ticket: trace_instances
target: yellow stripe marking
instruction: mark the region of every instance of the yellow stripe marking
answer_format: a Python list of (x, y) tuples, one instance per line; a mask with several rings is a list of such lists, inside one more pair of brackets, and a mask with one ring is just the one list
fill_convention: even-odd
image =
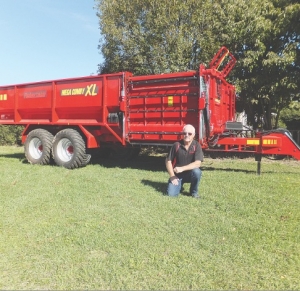
[(245, 144), (250, 145), (259, 145), (260, 143), (260, 141), (258, 140), (247, 140), (247, 143)]

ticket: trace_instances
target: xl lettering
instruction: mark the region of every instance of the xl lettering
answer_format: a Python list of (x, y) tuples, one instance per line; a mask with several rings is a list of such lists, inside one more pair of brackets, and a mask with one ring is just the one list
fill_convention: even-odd
[(97, 94), (97, 88), (96, 84), (92, 84), (88, 86), (87, 85), (85, 96), (96, 96)]

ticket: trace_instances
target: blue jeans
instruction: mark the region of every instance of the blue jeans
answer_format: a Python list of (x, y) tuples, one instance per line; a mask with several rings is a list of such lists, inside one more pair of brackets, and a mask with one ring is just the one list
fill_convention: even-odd
[(167, 195), (174, 197), (178, 196), (184, 183), (191, 183), (190, 186), (190, 193), (193, 197), (198, 195), (198, 189), (202, 174), (202, 171), (198, 168), (192, 170), (183, 172), (175, 175), (179, 178), (178, 185), (173, 185), (169, 178), (167, 190)]

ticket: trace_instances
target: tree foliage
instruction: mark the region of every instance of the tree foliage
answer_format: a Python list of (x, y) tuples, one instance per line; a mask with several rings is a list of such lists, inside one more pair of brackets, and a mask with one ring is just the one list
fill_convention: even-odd
[(13, 145), (20, 144), (21, 142), (21, 135), (24, 128), (23, 126), (18, 126), (10, 125), (12, 126), (6, 125), (0, 125), (0, 145)]
[(102, 35), (99, 47), (105, 59), (104, 63), (99, 66), (99, 73), (107, 73), (127, 70), (137, 74), (150, 74), (180, 71), (197, 68), (199, 63), (209, 63), (215, 52), (223, 45), (227, 46), (238, 59), (237, 65), (230, 78), (236, 84), (240, 99), (240, 110), (245, 109), (250, 117), (256, 113), (263, 116), (266, 121), (266, 127), (271, 128), (271, 112), (277, 113), (277, 120), (282, 109), (290, 104), (292, 97), (297, 97), (299, 93), (300, 77), (300, 4), (295, 0), (221, 0), (217, 1), (203, 0), (172, 0), (168, 1), (152, 0), (95, 0), (97, 4), (100, 28)]
[(300, 128), (300, 102), (292, 102), (289, 106), (289, 107), (283, 109), (282, 112), (281, 119), (286, 125), (289, 130), (299, 130)]
[(244, 107), (253, 118), (255, 113), (264, 118), (266, 128), (271, 128), (271, 112), (275, 112), (277, 117), (275, 126), (277, 125), (280, 115), (281, 110), (289, 105), (293, 98), (299, 96), (300, 80), (300, 61), (299, 57), (300, 51), (300, 5), (294, 1), (265, 1), (260, 4), (260, 12), (253, 15), (253, 30), (251, 37), (245, 38), (247, 40), (239, 44), (243, 46), (234, 52), (239, 56), (239, 61), (236, 72), (237, 84), (239, 88)]
[(100, 21), (100, 28), (103, 37), (99, 46), (106, 61), (100, 67), (100, 73), (128, 70), (137, 74), (150, 74), (179, 71), (194, 68), (200, 61), (200, 56), (202, 61), (209, 61), (216, 50), (214, 46), (214, 42), (206, 41), (210, 38), (211, 31), (206, 27), (210, 25), (208, 19), (212, 17), (212, 7), (208, 5), (206, 0), (194, 1), (196, 0), (173, 0), (169, 1), (151, 0), (123, 0), (119, 1), (111, 0), (98, 0), (98, 13)]

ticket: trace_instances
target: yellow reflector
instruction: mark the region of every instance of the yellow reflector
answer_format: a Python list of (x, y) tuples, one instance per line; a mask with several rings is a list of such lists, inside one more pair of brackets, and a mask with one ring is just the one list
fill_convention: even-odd
[(0, 101), (7, 100), (7, 94), (0, 94)]
[(247, 143), (245, 144), (250, 145), (259, 145), (260, 143), (260, 141), (259, 140), (255, 140), (251, 139), (252, 140), (247, 140)]
[(264, 139), (263, 141), (263, 145), (277, 145), (277, 140), (275, 139)]
[(173, 106), (173, 96), (168, 96), (168, 106)]

